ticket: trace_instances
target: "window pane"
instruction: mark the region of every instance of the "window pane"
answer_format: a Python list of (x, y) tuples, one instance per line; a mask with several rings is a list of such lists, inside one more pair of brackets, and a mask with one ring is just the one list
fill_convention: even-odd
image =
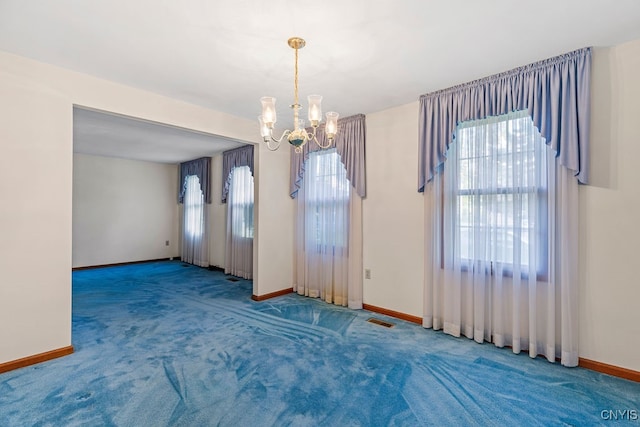
[(236, 167), (232, 170), (229, 200), (226, 202), (230, 204), (231, 226), (231, 231), (234, 236), (246, 238), (253, 238), (254, 228), (254, 219), (253, 215), (254, 207), (254, 184), (250, 169), (247, 165), (240, 167)]
[(346, 175), (346, 171), (338, 153), (334, 150), (312, 152), (307, 161), (305, 172), (305, 192), (306, 228), (307, 244), (314, 246), (319, 250), (325, 251), (337, 248), (346, 248), (348, 236), (348, 214), (350, 185)]
[(184, 201), (185, 233), (192, 237), (199, 237), (203, 235), (204, 229), (204, 196), (202, 192), (198, 176), (194, 175), (190, 175), (186, 177), (186, 188)]
[(453, 160), (456, 164), (445, 167), (445, 172), (454, 183), (456, 194), (454, 220), (459, 245), (455, 255), (467, 261), (499, 262), (513, 266), (517, 264), (526, 269), (530, 263), (529, 253), (534, 254), (535, 266), (538, 272), (546, 272), (546, 184), (547, 150), (544, 140), (526, 113), (512, 113), (508, 115), (470, 122), (459, 125), (448, 162)]

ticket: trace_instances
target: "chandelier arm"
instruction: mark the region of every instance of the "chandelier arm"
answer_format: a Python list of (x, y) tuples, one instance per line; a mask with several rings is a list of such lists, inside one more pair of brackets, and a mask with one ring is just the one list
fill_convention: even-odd
[(271, 143), (271, 139), (265, 139), (266, 144), (268, 149), (271, 151), (275, 151), (279, 148), (280, 144), (278, 141), (275, 146), (272, 147)]
[(313, 131), (313, 133), (309, 133), (308, 135), (308, 139), (313, 140), (321, 149), (325, 149), (330, 148), (333, 142), (333, 139), (328, 139), (328, 143), (326, 145), (322, 145), (317, 138), (316, 133), (316, 129), (314, 126)]
[[(278, 149), (282, 140), (288, 136), (291, 132), (290, 130), (285, 130), (282, 135), (278, 138), (277, 139), (273, 137), (273, 129), (270, 129), (269, 136), (264, 138), (264, 142), (266, 142), (267, 146), (270, 151), (274, 151)], [(272, 148), (271, 142), (275, 142), (275, 146)]]

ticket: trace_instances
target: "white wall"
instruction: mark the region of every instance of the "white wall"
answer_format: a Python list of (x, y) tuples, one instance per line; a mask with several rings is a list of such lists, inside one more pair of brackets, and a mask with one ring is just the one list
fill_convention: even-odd
[[(177, 204), (177, 176), (178, 166), (174, 165), (77, 154), (73, 155), (73, 222), (72, 257), (73, 267), (78, 267), (175, 257), (179, 256)], [(166, 241), (170, 242), (169, 246), (165, 245)]]
[(2, 60), (0, 60), (0, 234), (2, 241), (0, 248), (0, 363), (43, 352), (68, 346), (71, 342), (71, 294), (70, 290), (71, 244), (72, 128), (72, 106), (65, 98), (54, 92), (42, 90), (34, 84), (7, 74)]
[[(0, 363), (71, 345), (72, 197), (72, 119), (73, 104), (190, 129), (243, 141), (256, 141), (259, 137), (255, 124), (251, 121), (20, 57), (0, 51), (0, 235), (4, 241), (0, 248)], [(258, 263), (255, 275), (260, 278), (262, 263)], [(15, 190), (19, 184), (24, 190)]]
[(257, 146), (254, 154), (256, 159), (254, 182), (256, 197), (254, 203), (254, 272), (259, 259), (261, 273), (258, 277), (254, 275), (253, 286), (253, 295), (261, 296), (292, 287), (293, 279), (293, 258), (294, 202), (289, 196), (290, 146), (285, 143), (276, 151), (269, 151), (264, 143)]
[(591, 155), (591, 170), (590, 185), (580, 187), (580, 269), (581, 273), (580, 304), (580, 357), (640, 371), (640, 281), (635, 258), (640, 240), (640, 165), (640, 141), (637, 121), (640, 116), (640, 40), (608, 49), (596, 49), (594, 53), (593, 71)]
[(364, 303), (421, 317), (422, 311), (424, 248), (424, 198), (417, 190), (418, 126), (417, 120), (418, 102), (366, 116), (366, 139), (367, 196), (363, 202), (363, 268), (371, 270), (371, 279), (364, 279), (363, 288)]

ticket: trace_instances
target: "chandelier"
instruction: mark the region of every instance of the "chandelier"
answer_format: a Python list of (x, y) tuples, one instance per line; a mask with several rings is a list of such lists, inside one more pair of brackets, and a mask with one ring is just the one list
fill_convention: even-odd
[(308, 95), (308, 116), (313, 132), (307, 132), (304, 120), (299, 118), (299, 111), (301, 107), (298, 101), (298, 50), (304, 47), (306, 43), (304, 39), (297, 37), (293, 37), (288, 40), (288, 45), (295, 50), (294, 95), (294, 103), (290, 106), (294, 113), (294, 127), (293, 131), (286, 129), (278, 139), (273, 136), (273, 130), (276, 122), (275, 97), (262, 97), (260, 101), (262, 105), (262, 114), (258, 117), (263, 139), (269, 149), (273, 151), (277, 149), (283, 139), (287, 138), (290, 144), (294, 146), (297, 153), (302, 153), (302, 147), (311, 139), (322, 149), (329, 148), (333, 142), (337, 131), (337, 121), (339, 114), (335, 112), (326, 113), (325, 135), (328, 141), (324, 146), (316, 137), (316, 131), (322, 118), (321, 106), (322, 96), (318, 95)]

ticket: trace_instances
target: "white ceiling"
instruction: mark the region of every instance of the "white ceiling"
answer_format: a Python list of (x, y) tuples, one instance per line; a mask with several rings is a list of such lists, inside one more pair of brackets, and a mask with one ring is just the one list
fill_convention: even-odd
[(180, 1), (136, 0), (85, 1), (81, 0), (0, 0), (0, 49), (9, 52), (254, 120), (260, 112), (259, 97), (266, 95), (277, 97), (280, 121), (286, 126), (293, 95), (293, 52), (285, 42), (292, 35), (307, 39), (307, 46), (300, 51), (300, 96), (317, 93), (324, 95), (323, 110), (337, 110), (342, 116), (379, 111), (414, 101), (422, 94), (493, 74), (586, 46), (609, 46), (640, 38), (640, 0), (539, 0), (535, 2), (518, 0), (326, 0), (315, 2), (303, 0), (184, 0)]

